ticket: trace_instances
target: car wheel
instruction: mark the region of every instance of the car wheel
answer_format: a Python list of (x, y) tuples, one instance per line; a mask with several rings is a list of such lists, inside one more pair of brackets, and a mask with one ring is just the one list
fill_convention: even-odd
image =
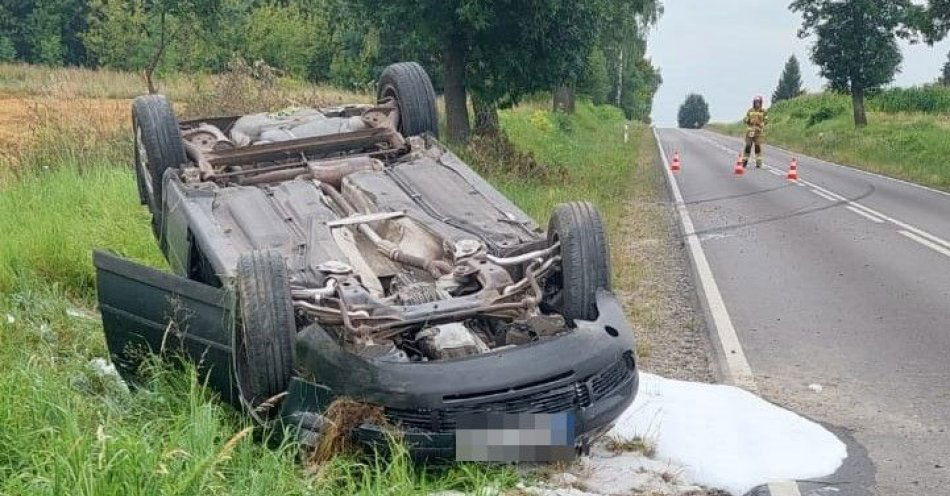
[(234, 359), (234, 371), (242, 402), (253, 413), (263, 403), (287, 389), (292, 373), (293, 354), (292, 343), (296, 327), (287, 272), (283, 257), (277, 251), (255, 251), (241, 256), (237, 265), (235, 286), (237, 299), (237, 319), (232, 338), (232, 347)]
[(142, 203), (147, 205), (152, 215), (152, 224), (156, 237), (162, 240), (162, 195), (164, 173), (170, 168), (176, 168), (188, 162), (174, 110), (163, 95), (145, 95), (135, 99), (132, 106), (133, 128), (135, 144), (134, 153), (136, 174)]
[(573, 202), (559, 205), (549, 221), (548, 238), (551, 244), (560, 242), (561, 269), (546, 284), (554, 306), (569, 322), (575, 319), (586, 320), (593, 320), (597, 319), (596, 292), (600, 289), (610, 290), (611, 286), (610, 260), (609, 249), (601, 216), (595, 207), (590, 202)]
[(382, 73), (379, 80), (378, 97), (380, 102), (391, 100), (395, 101), (399, 112), (399, 131), (406, 137), (429, 133), (438, 138), (438, 121), (435, 94), (430, 78), (421, 65), (415, 62), (406, 62), (389, 65)]

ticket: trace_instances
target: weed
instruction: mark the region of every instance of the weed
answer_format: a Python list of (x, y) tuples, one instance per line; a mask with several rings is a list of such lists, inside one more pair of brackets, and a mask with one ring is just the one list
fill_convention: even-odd
[(616, 454), (629, 453), (637, 453), (647, 457), (651, 457), (655, 455), (656, 448), (654, 444), (640, 437), (635, 437), (630, 439), (626, 439), (617, 437), (611, 437), (607, 442), (605, 446), (608, 450)]

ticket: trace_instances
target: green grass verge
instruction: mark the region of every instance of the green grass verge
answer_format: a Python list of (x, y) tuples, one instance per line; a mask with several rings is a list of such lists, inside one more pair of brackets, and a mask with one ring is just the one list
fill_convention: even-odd
[[(767, 132), (767, 142), (801, 153), (945, 190), (950, 190), (950, 168), (947, 164), (947, 158), (950, 154), (950, 114), (946, 113), (944, 101), (950, 91), (936, 89), (928, 92), (905, 90), (884, 93), (868, 101), (869, 125), (858, 130), (854, 127), (849, 96), (827, 94), (810, 95), (777, 104), (770, 110), (770, 122)], [(711, 129), (741, 137), (745, 126), (738, 124), (710, 124)], [(909, 111), (930, 108), (940, 110), (931, 112)]]
[[(233, 494), (423, 494), (446, 489), (469, 491), (487, 487), (511, 487), (518, 478), (513, 468), (470, 464), (433, 468), (414, 465), (397, 444), (394, 454), (376, 458), (338, 457), (315, 471), (296, 463), (297, 447), (276, 433), (244, 432), (249, 426), (242, 416), (213, 399), (192, 368), (174, 369), (157, 363), (145, 388), (131, 392), (97, 374), (91, 361), (106, 354), (100, 323), (94, 310), (94, 276), (90, 258), (91, 248), (103, 247), (159, 267), (164, 265), (149, 230), (147, 213), (138, 203), (134, 179), (117, 139), (116, 145), (85, 147), (83, 154), (61, 143), (38, 150), (32, 164), (0, 191), (0, 359), (0, 393), (8, 403), (0, 412), (0, 494), (74, 495)], [(623, 143), (621, 113), (581, 103), (575, 116), (558, 116), (537, 107), (523, 107), (502, 113), (502, 122), (514, 143), (560, 171), (556, 176), (518, 177), (497, 167), (487, 168), (489, 178), (542, 223), (558, 202), (589, 198), (601, 207), (615, 244), (631, 235), (623, 229), (643, 128), (633, 128), (631, 143)], [(626, 273), (636, 264), (614, 263), (618, 273)], [(625, 250), (614, 249), (615, 260), (626, 260)]]
[(546, 228), (549, 215), (558, 203), (577, 200), (587, 200), (596, 204), (603, 215), (609, 232), (618, 232), (624, 217), (624, 207), (634, 180), (632, 173), (637, 162), (640, 137), (645, 127), (631, 123), (630, 140), (624, 144), (623, 135), (624, 118), (621, 110), (608, 106), (596, 106), (586, 102), (578, 102), (576, 114), (572, 115), (557, 114), (550, 111), (547, 104), (530, 104), (502, 112), (500, 118), (503, 129), (516, 148), (531, 153), (539, 165), (527, 170), (515, 164), (499, 163), (486, 167), (483, 160), (471, 158), (472, 153), (462, 149), (459, 154), (478, 167), (491, 182)]

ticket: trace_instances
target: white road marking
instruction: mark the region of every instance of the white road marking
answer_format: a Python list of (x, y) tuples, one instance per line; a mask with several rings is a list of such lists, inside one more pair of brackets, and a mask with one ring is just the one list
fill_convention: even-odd
[(945, 248), (929, 240), (911, 232), (903, 230), (899, 231), (899, 233), (906, 237), (919, 243), (925, 246), (946, 256), (950, 257), (950, 249)]
[(863, 217), (873, 222), (878, 223), (884, 223), (884, 220), (877, 217), (871, 215), (859, 209), (852, 206), (847, 206), (846, 208), (854, 213)]
[(834, 202), (840, 201), (838, 199), (828, 195), (821, 191), (816, 189), (811, 189), (810, 192), (825, 199)]
[(768, 484), (769, 492), (771, 496), (801, 496), (797, 483), (794, 481), (776, 481)]
[(689, 253), (693, 261), (707, 307), (713, 319), (712, 324), (719, 340), (727, 369), (727, 383), (755, 392), (757, 389), (753, 373), (746, 357), (708, 261), (699, 239), (675, 177), (670, 170), (668, 158), (655, 127), (653, 132), (663, 163), (663, 167), (669, 183), (684, 232)]
[[(800, 179), (799, 183), (809, 186), (831, 197), (865, 213), (891, 223), (904, 230), (926, 239), (935, 244), (950, 249), (950, 242), (924, 230), (896, 219), (874, 209), (850, 200), (845, 197), (811, 182)], [(825, 164), (840, 167), (874, 176), (915, 186), (946, 195), (950, 194), (923, 186), (852, 168), (808, 157), (809, 159)], [(696, 134), (690, 134), (683, 131), (683, 133), (707, 142), (715, 147), (732, 154), (732, 150), (704, 136)], [(792, 155), (796, 154), (777, 147), (772, 147)], [(775, 168), (766, 165), (771, 169)]]
[[(822, 164), (845, 169), (857, 173), (876, 177), (882, 179), (892, 181), (924, 190), (946, 196), (950, 196), (950, 193), (923, 185), (891, 177), (865, 170), (819, 159), (810, 156), (809, 159)], [(767, 145), (770, 147), (786, 154), (794, 156), (803, 155), (774, 145)], [(739, 139), (734, 137), (710, 131), (705, 132), (721, 137), (733, 140), (742, 143)]]

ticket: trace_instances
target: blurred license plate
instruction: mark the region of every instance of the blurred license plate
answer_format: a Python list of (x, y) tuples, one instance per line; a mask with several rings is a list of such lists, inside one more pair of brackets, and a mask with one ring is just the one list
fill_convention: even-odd
[(462, 416), (457, 419), (456, 440), (456, 460), (461, 461), (500, 462), (537, 462), (570, 461), (576, 457), (575, 440), (575, 411), (552, 414), (509, 414), (497, 413), (477, 414)]

